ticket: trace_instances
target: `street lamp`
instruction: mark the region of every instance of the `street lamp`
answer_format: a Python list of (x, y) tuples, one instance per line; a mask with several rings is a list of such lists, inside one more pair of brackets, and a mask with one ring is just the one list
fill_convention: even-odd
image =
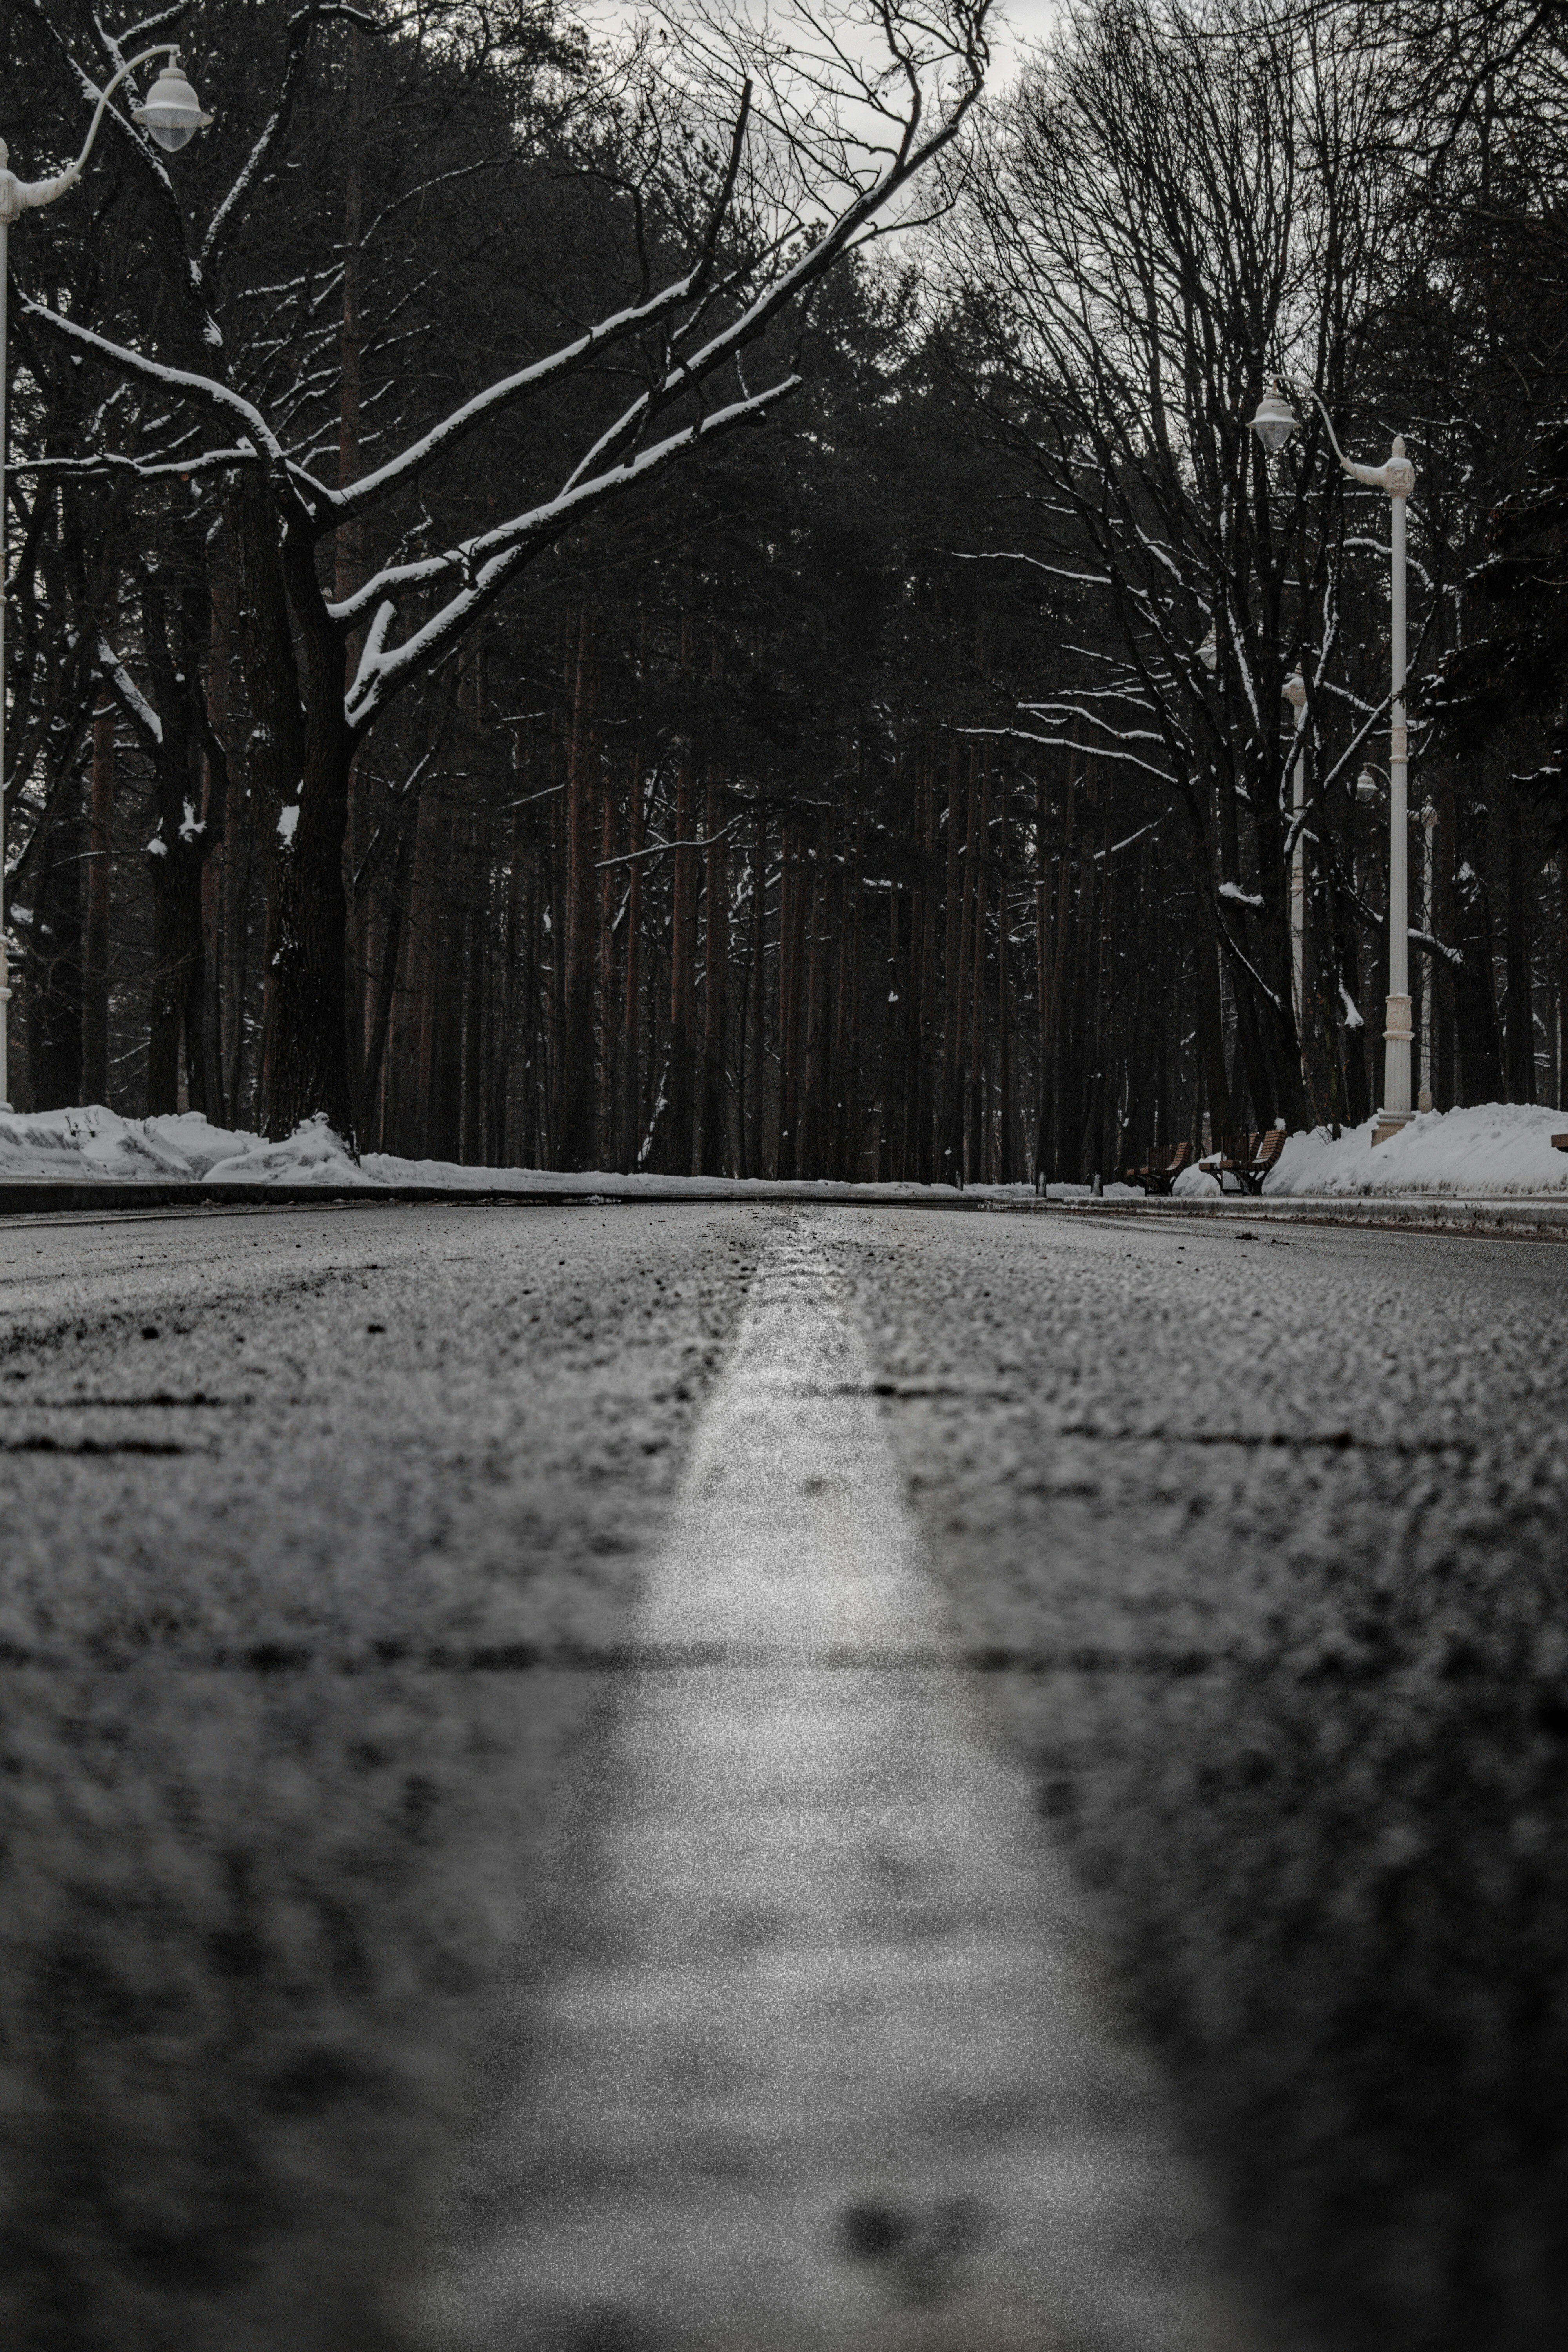
[[(1328, 411), (1314, 387), (1291, 379), (1292, 389), (1307, 392), (1321, 414), (1333, 451), (1346, 475), (1362, 484), (1383, 490), (1390, 498), (1392, 574), (1391, 621), (1392, 677), (1390, 777), (1389, 967), (1385, 1017), (1384, 1098), (1373, 1140), (1378, 1145), (1398, 1131), (1411, 1118), (1411, 1003), (1408, 975), (1407, 729), (1405, 709), (1406, 501), (1415, 481), (1415, 467), (1405, 455), (1403, 437), (1395, 436), (1389, 459), (1381, 467), (1363, 466), (1347, 458), (1340, 446)], [(1299, 423), (1281, 383), (1276, 383), (1265, 394), (1250, 425), (1269, 455), (1280, 451)]]
[(1291, 869), (1291, 908), (1290, 917), (1295, 1013), (1304, 1073), (1306, 1055), (1304, 1023), (1305, 813), (1305, 749), (1303, 732), (1306, 718), (1307, 688), (1299, 667), (1283, 684), (1282, 698), (1293, 708), (1295, 745), (1292, 799), (1293, 838)]
[(48, 180), (25, 184), (9, 171), (7, 144), (0, 138), (0, 1108), (9, 1108), (7, 1013), (10, 992), (4, 917), (5, 650), (6, 493), (8, 358), (7, 344), (8, 231), (24, 211), (46, 205), (68, 191), (81, 176), (111, 95), (131, 72), (157, 56), (167, 58), (143, 105), (131, 111), (165, 152), (175, 152), (214, 119), (202, 110), (195, 92), (180, 69), (178, 48), (157, 44), (134, 57), (119, 69), (101, 92), (81, 153), (64, 172)]

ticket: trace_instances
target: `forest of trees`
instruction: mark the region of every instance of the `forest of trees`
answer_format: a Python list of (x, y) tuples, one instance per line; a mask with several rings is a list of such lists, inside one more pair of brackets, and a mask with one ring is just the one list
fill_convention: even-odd
[[(1270, 461), (1247, 424), (1276, 373), (1311, 380), (1354, 457), (1410, 451), (1412, 842), (1414, 986), (1436, 1104), (1568, 1099), (1568, 0), (1429, 0), (1373, 7), (1241, 0), (1078, 0), (1039, 46), (1002, 49), (988, 0), (854, 0), (758, 12), (690, 0), (606, 45), (558, 0), (190, 0), (110, 33), (90, 0), (0, 0), (11, 169), (38, 179), (77, 152), (97, 89), (135, 48), (176, 37), (214, 128), (169, 161), (115, 100), (81, 184), (11, 232), (6, 841), (13, 1104), (177, 1112), (280, 1136), (321, 1113), (358, 1150), (489, 1164), (972, 1181), (1088, 1179), (1181, 1137), (1364, 1119), (1378, 1102), (1387, 950), (1388, 499), (1345, 480), (1315, 422)], [(1291, 980), (1291, 766), (1306, 759), (1304, 1001)]]

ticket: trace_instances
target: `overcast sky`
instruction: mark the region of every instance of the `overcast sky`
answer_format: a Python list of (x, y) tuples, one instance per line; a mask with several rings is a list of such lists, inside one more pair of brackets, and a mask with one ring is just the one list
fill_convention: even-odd
[(1047, 28), (1051, 18), (1058, 12), (1058, 0), (1005, 0), (1005, 16), (1017, 36), (1029, 38), (1036, 37)]
[[(1060, 0), (998, 0), (1001, 13), (1014, 35), (1024, 39), (1039, 36), (1058, 10)], [(633, 18), (637, 13), (636, 0), (578, 0), (582, 12), (588, 20), (610, 27)], [(1004, 36), (999, 23), (993, 41), (998, 68), (1004, 74), (1009, 69), (1014, 43)]]

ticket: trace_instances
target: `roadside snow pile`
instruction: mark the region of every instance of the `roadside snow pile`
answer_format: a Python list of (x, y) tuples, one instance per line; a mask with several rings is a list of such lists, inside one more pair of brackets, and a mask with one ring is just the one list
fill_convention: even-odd
[[(27, 1116), (0, 1113), (0, 1181), (198, 1181), (241, 1184), (317, 1185), (336, 1191), (414, 1186), (489, 1193), (513, 1192), (580, 1197), (585, 1190), (620, 1198), (667, 1197), (674, 1190), (695, 1200), (767, 1199), (781, 1189), (773, 1180), (690, 1177), (607, 1171), (568, 1173), (517, 1168), (495, 1168), (368, 1152), (357, 1167), (322, 1116), (306, 1122), (286, 1141), (273, 1143), (254, 1133), (214, 1128), (199, 1112), (132, 1120), (96, 1106)], [(826, 1181), (785, 1185), (792, 1196), (805, 1190), (826, 1200), (853, 1198), (862, 1186)], [(901, 1183), (877, 1186), (879, 1195), (890, 1199), (926, 1197), (951, 1188)], [(1034, 1196), (1032, 1185), (970, 1187), (971, 1197), (1026, 1200)], [(1057, 1184), (1048, 1187), (1051, 1200), (1087, 1200), (1090, 1186)], [(1142, 1200), (1140, 1189), (1112, 1182), (1104, 1185), (1104, 1199)]]
[(161, 1181), (206, 1178), (219, 1164), (261, 1142), (258, 1138), (212, 1128), (199, 1113), (128, 1120), (99, 1105), (26, 1115), (0, 1112), (0, 1178), (62, 1181), (76, 1180)]
[[(773, 1181), (499, 1169), (372, 1153), (358, 1167), (321, 1116), (306, 1122), (285, 1142), (213, 1127), (198, 1112), (134, 1120), (94, 1107), (29, 1115), (0, 1113), (0, 1180), (64, 1182), (74, 1181), (308, 1185), (334, 1189), (426, 1186), (450, 1190), (582, 1195), (585, 1189), (624, 1197), (679, 1192), (695, 1199), (764, 1199), (779, 1190)], [(1568, 1130), (1568, 1111), (1495, 1104), (1416, 1116), (1402, 1133), (1373, 1152), (1372, 1121), (1333, 1140), (1326, 1128), (1290, 1137), (1265, 1186), (1266, 1197), (1458, 1196), (1468, 1197), (1568, 1195), (1568, 1154), (1552, 1150), (1552, 1134)], [(1195, 1166), (1178, 1178), (1174, 1192), (1186, 1200), (1217, 1197), (1216, 1179)], [(1031, 1198), (1030, 1185), (973, 1187), (972, 1196), (1001, 1200)], [(862, 1187), (827, 1181), (786, 1190), (851, 1199)], [(921, 1197), (950, 1188), (899, 1184), (876, 1188), (887, 1199)], [(1055, 1202), (1089, 1199), (1088, 1185), (1052, 1184), (1047, 1196)], [(1104, 1200), (1142, 1200), (1141, 1189), (1109, 1181)]]
[(356, 1169), (322, 1118), (307, 1122), (287, 1141), (274, 1144), (255, 1134), (213, 1128), (199, 1112), (129, 1120), (99, 1106), (30, 1115), (0, 1114), (0, 1180), (47, 1181), (313, 1182), (340, 1186), (373, 1181)]
[(229, 1138), (238, 1148), (212, 1168), (209, 1179), (212, 1182), (320, 1184), (338, 1189), (353, 1186), (365, 1187), (378, 1181), (351, 1160), (340, 1137), (328, 1124), (323, 1114), (303, 1123), (285, 1141), (272, 1142), (253, 1135)]
[[(1373, 1150), (1374, 1119), (1333, 1139), (1326, 1127), (1290, 1136), (1264, 1187), (1265, 1197), (1459, 1197), (1478, 1199), (1568, 1193), (1568, 1154), (1552, 1149), (1552, 1135), (1568, 1130), (1568, 1113), (1538, 1106), (1491, 1104), (1416, 1115), (1402, 1131)], [(1174, 1188), (1179, 1198), (1215, 1197), (1219, 1189), (1215, 1178), (1196, 1166), (1184, 1171)]]

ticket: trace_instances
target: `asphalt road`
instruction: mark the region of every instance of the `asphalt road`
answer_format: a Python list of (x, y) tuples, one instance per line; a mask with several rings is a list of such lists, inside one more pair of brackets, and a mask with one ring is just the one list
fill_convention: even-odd
[[(804, 1235), (862, 1351), (874, 1424), (963, 1677), (979, 1748), (1033, 1790), (1040, 1870), (1068, 1868), (1127, 2041), (1163, 2071), (1183, 2151), (1210, 2187), (1261, 2344), (1438, 2352), (1554, 2346), (1568, 2278), (1568, 1449), (1563, 1438), (1568, 1253), (1557, 1245), (1226, 1223), (624, 1207), (301, 1211), (16, 1224), (0, 1231), (0, 1736), (6, 1882), (0, 1911), (0, 2337), (23, 2347), (421, 2350), (420, 2286), (451, 2242), (454, 2154), (528, 2084), (541, 1991), (596, 1937), (627, 1717), (637, 1714), (654, 1564), (681, 1551), (686, 1473), (763, 1260)], [(915, 2234), (923, 2301), (898, 2342), (971, 2347)], [(576, 2346), (680, 2348), (625, 2313)], [(900, 2215), (869, 2206), (851, 2252), (885, 2266)]]

